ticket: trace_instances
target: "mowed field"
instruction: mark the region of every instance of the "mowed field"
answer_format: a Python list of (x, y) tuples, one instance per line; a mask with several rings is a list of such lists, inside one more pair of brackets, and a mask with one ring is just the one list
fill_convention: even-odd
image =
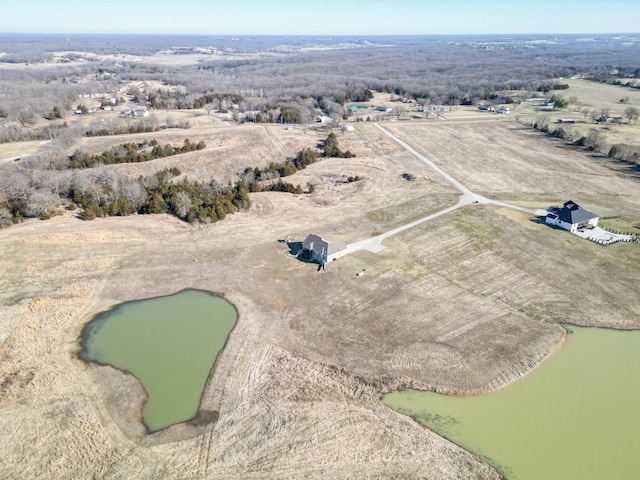
[(0, 144), (0, 164), (4, 160), (13, 159), (22, 155), (32, 154), (37, 152), (43, 148), (43, 142), (39, 141), (29, 141), (25, 142), (19, 142)]
[(426, 126), (418, 124), (393, 124), (385, 127), (432, 160), (470, 189), (489, 197), (501, 200), (542, 201), (541, 205), (559, 204), (571, 199), (582, 206), (603, 216), (617, 215), (637, 218), (640, 211), (640, 200), (637, 181), (639, 177), (637, 170), (600, 155), (591, 155), (583, 150), (567, 145), (565, 141), (554, 139), (514, 122), (501, 122), (467, 123), (463, 125), (448, 123), (430, 124)]
[[(569, 85), (569, 89), (556, 92), (566, 99), (574, 95), (577, 99), (579, 104), (591, 106), (595, 108), (610, 108), (610, 115), (619, 116), (624, 116), (624, 110), (629, 106), (640, 107), (640, 90), (638, 89), (614, 85), (610, 85), (598, 82), (581, 79), (559, 79), (558, 83), (564, 83)], [(624, 98), (625, 102), (620, 102)]]
[[(361, 251), (338, 260), (322, 272), (289, 256), (286, 244), (276, 241), (289, 234), (300, 242), (309, 232), (351, 243), (457, 203), (456, 191), (372, 125), (358, 125), (356, 132), (339, 138), (342, 147), (358, 153), (353, 159), (325, 159), (288, 178), (294, 183), (318, 182), (313, 195), (252, 194), (253, 207), (214, 224), (191, 226), (167, 216), (135, 216), (83, 222), (68, 214), (45, 221), (32, 221), (0, 231), (0, 352), (2, 363), (0, 398), (0, 476), (8, 478), (501, 478), (489, 465), (378, 402), (383, 393), (408, 386), (460, 394), (478, 393), (501, 387), (532, 370), (565, 342), (562, 322), (623, 328), (640, 328), (640, 249), (637, 244), (619, 244), (605, 248), (535, 222), (532, 216), (492, 206), (469, 205), (384, 241), (385, 250), (377, 254)], [(240, 318), (210, 377), (200, 411), (219, 413), (218, 421), (195, 421), (148, 436), (139, 422), (144, 393), (133, 378), (108, 367), (88, 366), (76, 358), (81, 327), (96, 314), (124, 301), (174, 293), (186, 287), (218, 292), (237, 306)], [(602, 215), (620, 215), (637, 224), (640, 200), (639, 179), (609, 167), (604, 159), (591, 157), (510, 122), (429, 123), (384, 125), (470, 188), (490, 197), (536, 206), (572, 199)], [(266, 126), (246, 126), (201, 132), (208, 146), (197, 159), (182, 155), (134, 167), (152, 170), (168, 160), (189, 174), (222, 178), (246, 167), (283, 159), (305, 146), (313, 146), (323, 135)], [(187, 132), (190, 140), (201, 140), (193, 128)], [(362, 181), (345, 183), (350, 175), (361, 175)], [(231, 144), (228, 156), (215, 151)], [(404, 181), (402, 173), (411, 173), (417, 180)]]

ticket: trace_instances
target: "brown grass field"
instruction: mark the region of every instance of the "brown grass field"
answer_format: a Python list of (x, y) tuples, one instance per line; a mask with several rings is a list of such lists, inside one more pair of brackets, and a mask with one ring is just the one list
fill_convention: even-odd
[[(630, 106), (640, 108), (640, 90), (622, 86), (612, 85), (581, 79), (571, 79), (559, 78), (556, 82), (569, 85), (569, 89), (551, 92), (567, 100), (574, 97), (576, 102), (571, 104), (565, 109), (555, 109), (534, 107), (526, 105), (518, 105), (514, 107), (511, 117), (516, 118), (521, 122), (531, 122), (541, 118), (546, 118), (552, 128), (559, 118), (572, 118), (576, 120), (576, 124), (564, 125), (565, 129), (574, 132), (574, 137), (586, 136), (594, 129), (601, 134), (606, 145), (625, 144), (640, 147), (640, 128), (636, 121), (629, 124), (617, 124), (613, 123), (597, 124), (589, 117), (588, 112), (593, 111), (600, 112), (604, 109), (609, 110), (609, 115), (621, 117), (626, 123), (625, 109)], [(509, 92), (514, 95), (521, 92)], [(546, 94), (549, 98), (551, 93)]]
[(29, 154), (36, 153), (43, 148), (43, 142), (39, 141), (26, 141), (24, 142), (17, 142), (2, 144), (0, 144), (0, 160), (5, 159), (17, 157), (23, 155)]
[[(332, 263), (325, 272), (289, 257), (286, 245), (277, 241), (290, 233), (299, 242), (310, 232), (348, 242), (363, 239), (456, 203), (458, 193), (442, 179), (371, 125), (358, 124), (356, 132), (340, 137), (341, 146), (358, 154), (353, 159), (325, 159), (290, 177), (293, 183), (319, 182), (312, 195), (253, 194), (253, 207), (214, 224), (191, 226), (168, 216), (134, 216), (82, 222), (68, 212), (48, 221), (31, 220), (0, 232), (0, 478), (346, 478), (499, 479), (501, 475), (481, 460), (379, 402), (384, 392), (410, 387), (465, 395), (502, 387), (534, 369), (565, 341), (561, 322), (628, 329), (640, 327), (640, 247), (636, 244), (618, 244), (605, 248), (535, 222), (535, 217), (498, 207), (469, 205), (387, 240), (381, 253), (358, 252)], [(124, 301), (174, 293), (187, 287), (219, 292), (238, 307), (239, 321), (210, 375), (200, 412), (220, 412), (218, 421), (177, 425), (147, 436), (139, 420), (144, 394), (135, 379), (111, 368), (85, 364), (77, 358), (80, 330), (94, 315)], [(386, 127), (473, 190), (490, 197), (531, 206), (545, 206), (571, 199), (602, 216), (619, 217), (632, 226), (640, 222), (639, 175), (508, 121), (471, 121), (387, 123)], [(127, 142), (157, 136), (159, 141), (206, 140), (206, 150), (138, 165), (112, 166), (135, 176), (174, 164), (193, 177), (224, 179), (247, 167), (283, 160), (303, 147), (316, 145), (322, 134), (271, 126), (226, 127), (215, 125), (126, 137)], [(123, 138), (84, 139), (83, 149), (99, 151)], [(364, 177), (360, 182), (344, 183), (350, 174)], [(417, 178), (411, 183), (400, 177), (406, 171)]]
[[(610, 108), (612, 115), (616, 115), (623, 116), (625, 108), (630, 105), (640, 107), (640, 90), (616, 85), (610, 85), (582, 79), (560, 79), (559, 83), (565, 83), (569, 85), (569, 89), (560, 92), (566, 99), (570, 96), (576, 96), (579, 104), (590, 106), (597, 108)], [(620, 99), (628, 99), (627, 103), (621, 103)]]

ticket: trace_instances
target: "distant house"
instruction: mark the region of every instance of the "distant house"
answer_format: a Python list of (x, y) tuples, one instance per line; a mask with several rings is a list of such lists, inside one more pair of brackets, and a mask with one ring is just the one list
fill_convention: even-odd
[(428, 105), (423, 106), (420, 110), (422, 112), (431, 112), (448, 111), (452, 108), (450, 106), (442, 105), (436, 105), (430, 104), (427, 106)]
[(626, 123), (623, 117), (615, 117), (611, 116), (606, 118), (606, 122), (609, 123), (617, 123), (619, 124)]
[(347, 132), (353, 132), (355, 129), (353, 125), (354, 124), (343, 122), (338, 122), (337, 124), (337, 128)]
[(478, 108), (483, 111), (494, 111), (494, 110), (493, 106), (485, 104), (482, 104), (478, 105)]
[(593, 213), (584, 209), (572, 201), (565, 202), (563, 207), (549, 212), (546, 217), (545, 223), (558, 226), (573, 233), (575, 233), (579, 228), (590, 227), (594, 227), (598, 225), (599, 217)]
[(303, 250), (310, 252), (311, 258), (321, 264), (324, 264), (332, 261), (342, 256), (346, 253), (347, 245), (343, 242), (332, 242), (328, 239), (324, 239), (314, 234), (309, 234), (303, 243)]
[(601, 123), (614, 123), (619, 124), (626, 123), (623, 117), (605, 116), (601, 116), (596, 119), (596, 122)]
[(497, 114), (501, 114), (504, 115), (508, 114), (511, 112), (510, 108), (506, 107), (500, 107), (496, 112)]
[(147, 110), (143, 109), (136, 109), (134, 110), (124, 110), (120, 112), (123, 115), (125, 115), (133, 117), (145, 117), (149, 116), (149, 112)]
[(333, 119), (331, 117), (322, 115), (318, 115), (315, 122), (323, 124), (332, 123), (333, 121)]
[(383, 106), (377, 106), (376, 109), (378, 111), (388, 113), (392, 112), (393, 110), (392, 108)]
[(571, 118), (561, 118), (557, 120), (558, 125), (559, 124), (573, 124), (575, 123), (575, 119)]

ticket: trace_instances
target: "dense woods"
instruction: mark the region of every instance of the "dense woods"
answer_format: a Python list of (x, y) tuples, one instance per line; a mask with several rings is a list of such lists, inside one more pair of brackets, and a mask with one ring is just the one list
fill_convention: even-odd
[[(320, 108), (334, 118), (345, 116), (344, 103), (370, 99), (371, 90), (383, 91), (436, 104), (468, 104), (490, 98), (496, 91), (519, 89), (534, 91), (554, 88), (549, 79), (581, 72), (599, 79), (610, 78), (613, 70), (616, 78), (640, 78), (637, 62), (640, 46), (636, 44), (620, 48), (619, 41), (610, 36), (595, 37), (592, 42), (577, 42), (575, 36), (554, 36), (551, 43), (543, 36), (477, 37), (383, 37), (375, 38), (266, 37), (116, 36), (39, 36), (36, 40), (26, 35), (0, 35), (0, 51), (7, 52), (0, 62), (34, 62), (54, 52), (66, 52), (65, 62), (37, 69), (3, 70), (0, 74), (0, 141), (9, 141), (2, 137), (2, 122), (13, 121), (23, 125), (37, 118), (47, 118), (56, 106), (68, 111), (82, 94), (113, 91), (122, 81), (161, 82), (166, 87), (145, 89), (138, 100), (156, 109), (184, 109), (203, 108), (226, 111), (236, 104), (241, 111), (260, 112), (251, 120), (288, 123), (309, 122), (315, 108)], [(218, 52), (222, 57), (186, 66), (159, 65), (85, 57), (77, 51), (106, 54), (148, 55), (171, 48), (175, 53)], [(85, 63), (72, 64), (78, 58)]]
[(182, 172), (174, 168), (160, 171), (154, 175), (139, 179), (134, 182), (126, 181), (118, 185), (108, 184), (103, 186), (98, 195), (93, 191), (71, 188), (68, 195), (71, 200), (83, 207), (82, 218), (88, 221), (103, 216), (139, 214), (151, 214), (170, 213), (190, 223), (197, 221), (206, 223), (224, 219), (226, 215), (248, 207), (250, 203), (248, 186), (241, 181), (232, 186), (223, 187), (214, 182), (205, 183), (188, 181), (172, 182), (171, 180)]

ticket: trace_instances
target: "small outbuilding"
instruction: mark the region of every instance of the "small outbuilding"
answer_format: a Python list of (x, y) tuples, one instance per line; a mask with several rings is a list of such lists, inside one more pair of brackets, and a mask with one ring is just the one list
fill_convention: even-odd
[(304, 251), (310, 252), (311, 259), (316, 261), (321, 264), (325, 264), (334, 260), (346, 254), (347, 245), (343, 242), (333, 242), (313, 234), (309, 234), (304, 241), (302, 246)]
[(136, 109), (132, 110), (124, 110), (120, 112), (123, 115), (134, 117), (147, 117), (149, 116), (149, 112), (147, 110), (143, 109)]
[(571, 200), (563, 204), (562, 208), (552, 210), (547, 215), (545, 219), (545, 223), (558, 226), (573, 233), (577, 232), (580, 228), (591, 228), (598, 225), (599, 217), (595, 214), (584, 209)]

